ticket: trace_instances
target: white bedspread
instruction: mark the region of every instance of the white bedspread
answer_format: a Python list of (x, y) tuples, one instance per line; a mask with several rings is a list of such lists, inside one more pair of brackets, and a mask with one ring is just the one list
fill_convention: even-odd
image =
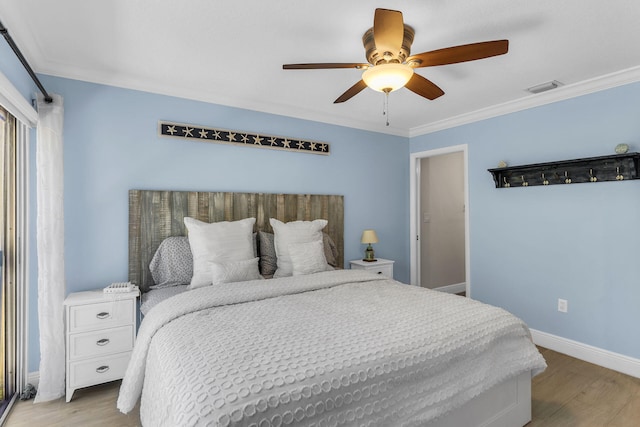
[(122, 412), (129, 413), (141, 395), (141, 419), (144, 426), (244, 425), (249, 426), (309, 425), (322, 426), (349, 425), (374, 425), (381, 426), (422, 425), (457, 407), (502, 381), (529, 370), (536, 374), (547, 366), (530, 339), (529, 332), (524, 323), (504, 310), (457, 296), (406, 285), (360, 270), (340, 270), (311, 275), (210, 286), (183, 293), (160, 303), (149, 312), (141, 326), (131, 360), (121, 387), (117, 405)]

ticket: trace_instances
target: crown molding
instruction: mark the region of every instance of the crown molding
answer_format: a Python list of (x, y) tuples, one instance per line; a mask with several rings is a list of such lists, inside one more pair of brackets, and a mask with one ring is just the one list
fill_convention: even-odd
[(518, 99), (460, 115), (410, 129), (409, 136), (411, 138), (479, 121), (560, 101), (640, 81), (640, 66), (638, 66), (568, 85), (535, 95), (528, 96)]
[(373, 125), (369, 122), (347, 119), (343, 117), (305, 109), (293, 109), (288, 106), (271, 103), (262, 103), (240, 98), (221, 97), (217, 94), (200, 90), (186, 91), (182, 88), (132, 80), (115, 82), (110, 75), (96, 75), (93, 71), (94, 78), (87, 80), (84, 71), (56, 64), (57, 67), (40, 67), (40, 73), (58, 77), (152, 93), (210, 103), (327, 124), (340, 126), (372, 132), (411, 138), (520, 111), (632, 83), (640, 81), (640, 66), (630, 68), (576, 83), (562, 86), (550, 91), (528, 96), (409, 129)]
[[(372, 132), (393, 135), (409, 138), (409, 130), (381, 124), (377, 125), (367, 121), (352, 120), (335, 114), (326, 114), (303, 108), (297, 108), (272, 102), (257, 102), (245, 98), (222, 96), (214, 92), (200, 89), (186, 90), (182, 87), (160, 84), (149, 81), (142, 81), (134, 79), (124, 79), (120, 75), (116, 81), (109, 73), (98, 73), (94, 70), (88, 71), (59, 64), (49, 66), (45, 65), (39, 67), (39, 74), (133, 90), (197, 101), (271, 114), (321, 123), (340, 126)], [(86, 75), (92, 75), (91, 79), (87, 79)]]

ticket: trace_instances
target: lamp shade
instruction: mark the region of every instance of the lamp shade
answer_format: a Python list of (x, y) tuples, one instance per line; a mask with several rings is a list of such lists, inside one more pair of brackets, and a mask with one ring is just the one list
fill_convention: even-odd
[(361, 243), (365, 244), (378, 243), (378, 238), (376, 233), (375, 230), (364, 230), (362, 234), (361, 241)]
[(368, 87), (381, 92), (391, 92), (405, 86), (414, 74), (413, 68), (405, 64), (395, 63), (385, 63), (368, 68), (363, 73), (362, 78)]

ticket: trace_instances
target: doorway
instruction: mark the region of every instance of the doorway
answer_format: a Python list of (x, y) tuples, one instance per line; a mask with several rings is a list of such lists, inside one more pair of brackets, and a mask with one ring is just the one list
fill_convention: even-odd
[(469, 278), (469, 242), (467, 158), (467, 145), (460, 145), (446, 148), (415, 153), (411, 155), (410, 203), (411, 263), (411, 284), (451, 293), (463, 293), (467, 296), (472, 296)]

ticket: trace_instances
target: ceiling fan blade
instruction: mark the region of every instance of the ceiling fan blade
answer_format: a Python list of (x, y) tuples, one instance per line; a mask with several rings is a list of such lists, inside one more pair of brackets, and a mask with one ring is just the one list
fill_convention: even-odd
[(404, 36), (404, 26), (402, 13), (398, 11), (379, 8), (375, 10), (373, 32), (376, 48), (382, 56), (386, 52), (391, 53), (394, 57), (398, 55), (401, 50)]
[(504, 54), (508, 52), (509, 40), (496, 40), (491, 41), (475, 43), (446, 48), (422, 53), (410, 56), (405, 61), (410, 64), (413, 62), (415, 67), (423, 67), (444, 65), (476, 60)]
[(284, 70), (295, 69), (334, 69), (347, 68), (364, 69), (369, 67), (369, 64), (365, 63), (310, 63), (308, 64), (284, 64), (283, 67)]
[(333, 103), (340, 103), (344, 102), (348, 100), (359, 93), (368, 86), (366, 84), (363, 80), (360, 80), (346, 91), (339, 97)]
[(443, 95), (444, 95), (444, 91), (434, 83), (418, 74), (415, 72), (411, 78), (405, 86), (408, 89), (415, 93), (428, 99), (433, 100)]

